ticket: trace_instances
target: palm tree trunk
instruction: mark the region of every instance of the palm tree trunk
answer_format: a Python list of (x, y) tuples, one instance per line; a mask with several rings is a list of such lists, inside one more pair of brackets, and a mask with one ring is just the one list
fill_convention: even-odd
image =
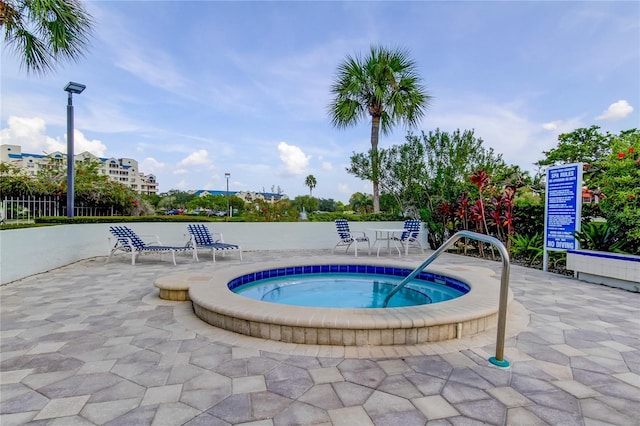
[(372, 182), (373, 184), (373, 207), (374, 213), (380, 213), (379, 200), (379, 169), (378, 146), (379, 137), (380, 117), (378, 116), (372, 116), (371, 139)]

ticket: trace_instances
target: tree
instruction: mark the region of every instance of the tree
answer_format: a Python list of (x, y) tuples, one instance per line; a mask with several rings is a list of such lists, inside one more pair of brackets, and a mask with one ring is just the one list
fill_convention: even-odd
[[(379, 185), (383, 193), (391, 196), (396, 200), (392, 203), (386, 203), (387, 207), (398, 208), (403, 212), (413, 212), (414, 219), (418, 217), (417, 210), (422, 183), (425, 174), (424, 145), (418, 139), (408, 139), (406, 143), (399, 145), (395, 145), (387, 149), (379, 149), (378, 156), (380, 165), (379, 174)], [(351, 158), (351, 164), (347, 171), (362, 179), (368, 179), (372, 172), (372, 152), (370, 151), (366, 154), (353, 154)]]
[(316, 187), (317, 182), (315, 177), (312, 175), (308, 175), (305, 179), (305, 186), (309, 187), (310, 191), (310, 196), (312, 196), (312, 189)]
[(397, 199), (393, 194), (381, 192), (380, 197), (380, 205), (381, 211), (396, 214), (400, 214), (405, 212), (398, 203)]
[(409, 134), (406, 139), (411, 143), (419, 140), (424, 146), (426, 173), (423, 180), (423, 196), (426, 200), (426, 207), (433, 212), (441, 202), (454, 202), (462, 192), (469, 192), (474, 189), (468, 177), (477, 170), (482, 169), (491, 176), (502, 175), (514, 178), (512, 173), (508, 172), (509, 167), (504, 163), (501, 155), (495, 154), (492, 148), (484, 148), (482, 139), (475, 136), (473, 130), (446, 132), (437, 129), (427, 133), (423, 132), (420, 136)]
[(54, 70), (56, 66), (62, 62), (74, 62), (80, 59), (84, 54), (89, 45), (93, 20), (79, 0), (1, 0), (0, 5), (0, 26), (4, 26), (4, 36), (6, 45), (12, 48), (15, 54), (20, 57), (22, 66), (26, 68), (27, 73), (45, 74)]
[(355, 57), (348, 55), (345, 61), (339, 65), (336, 79), (332, 85), (331, 92), (334, 97), (328, 108), (332, 124), (340, 129), (357, 125), (360, 120), (366, 117), (371, 117), (371, 180), (373, 184), (373, 213), (379, 212), (379, 172), (378, 151), (379, 133), (388, 134), (396, 124), (401, 123), (414, 127), (423, 116), (425, 108), (429, 106), (431, 99), (421, 84), (421, 80), (417, 73), (415, 62), (411, 60), (407, 51), (400, 49), (389, 49), (378, 46), (372, 46), (368, 56), (363, 58), (359, 56)]
[(424, 145), (425, 174), (420, 180), (422, 191), (420, 195), (422, 200), (419, 205), (423, 208), (421, 215), (429, 230), (428, 236), (431, 247), (435, 249), (441, 245), (448, 233), (455, 230), (457, 223), (465, 225), (469, 219), (471, 200), (476, 194), (480, 197), (479, 188), (470, 182), (469, 176), (478, 170), (484, 170), (486, 174), (493, 177), (500, 176), (500, 180), (494, 179), (495, 186), (503, 186), (527, 179), (526, 175), (517, 168), (506, 165), (501, 155), (495, 154), (492, 148), (484, 148), (482, 139), (475, 136), (473, 130), (446, 132), (437, 129), (428, 133), (422, 132), (420, 136), (409, 134), (406, 139), (411, 143), (420, 142)]
[[(592, 189), (599, 187), (604, 195), (597, 207), (601, 216), (605, 218), (610, 229), (618, 239), (626, 241), (622, 249), (636, 254), (640, 252), (640, 130), (636, 129), (622, 131), (617, 135), (600, 133), (596, 125), (589, 128), (580, 128), (570, 133), (560, 135), (557, 147), (545, 152), (545, 158), (537, 163), (541, 165), (551, 165), (584, 162), (584, 184)], [(587, 205), (583, 205), (583, 212)]]
[(219, 211), (223, 211), (223, 212), (227, 210), (227, 198), (223, 195), (216, 195), (206, 194), (206, 195), (194, 197), (186, 204), (187, 208), (193, 210), (202, 208), (207, 209)]
[[(109, 177), (100, 172), (101, 166), (100, 161), (84, 161), (76, 163), (76, 172), (74, 176), (74, 185), (77, 203), (89, 207), (114, 207), (118, 212), (126, 214), (150, 210), (150, 204), (143, 201), (141, 195), (124, 184), (110, 180)], [(0, 163), (0, 194), (4, 197), (18, 197), (47, 195), (62, 198), (67, 196), (66, 166), (53, 158), (49, 165), (38, 170), (37, 176), (29, 176), (20, 169), (12, 165), (4, 163)]]
[(601, 162), (596, 164), (600, 170), (593, 182), (600, 187), (605, 196), (599, 204), (599, 206), (611, 229), (621, 240), (625, 241), (622, 250), (636, 254), (640, 254), (640, 130), (635, 129), (624, 131), (619, 135), (612, 138), (611, 148), (613, 152)]
[(336, 201), (332, 199), (318, 199), (318, 210), (325, 212), (333, 212), (338, 210), (338, 206)]
[(545, 158), (537, 162), (536, 165), (541, 166), (552, 166), (579, 162), (594, 163), (603, 159), (611, 153), (611, 143), (614, 136), (607, 132), (604, 136), (598, 131), (600, 127), (594, 125), (589, 128), (581, 128), (577, 129), (572, 132), (559, 135), (558, 138), (559, 142), (557, 146), (548, 151), (543, 151)]
[(142, 194), (142, 199), (149, 203), (149, 205), (156, 209), (158, 208), (158, 205), (162, 198), (155, 193), (151, 193), (149, 194)]
[(366, 213), (370, 212), (370, 208), (372, 205), (372, 196), (358, 192), (356, 192), (350, 197), (349, 202), (352, 209), (357, 212), (362, 213)]
[(297, 221), (299, 218), (299, 213), (293, 205), (291, 201), (287, 199), (283, 199), (273, 202), (258, 199), (254, 201), (252, 207), (245, 212), (244, 217), (247, 222), (288, 222)]
[(292, 204), (296, 210), (300, 212), (304, 210), (304, 211), (309, 212), (317, 211), (319, 205), (318, 200), (310, 196), (297, 196), (292, 202)]
[(0, 162), (0, 194), (4, 197), (23, 197), (31, 195), (37, 195), (43, 192), (39, 185), (18, 167), (10, 164)]
[(241, 198), (235, 195), (230, 195), (229, 198), (229, 205), (235, 213), (236, 211), (240, 213), (244, 212), (247, 206), (244, 200)]
[[(280, 186), (272, 185), (271, 188), (271, 193), (274, 193), (280, 195), (284, 193), (284, 191)], [(264, 190), (263, 191), (264, 193)]]
[(172, 189), (165, 193), (158, 194), (163, 198), (158, 204), (159, 207), (168, 209), (175, 208), (180, 208), (185, 209), (187, 205), (192, 199), (196, 197), (194, 194), (178, 190)]

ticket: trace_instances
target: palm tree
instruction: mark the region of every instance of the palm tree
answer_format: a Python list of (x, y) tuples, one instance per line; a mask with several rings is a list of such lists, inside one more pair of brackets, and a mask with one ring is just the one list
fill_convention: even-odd
[(315, 177), (312, 175), (308, 175), (305, 179), (305, 185), (309, 187), (310, 191), (310, 196), (312, 196), (312, 189), (316, 187), (317, 182)]
[(22, 66), (26, 68), (27, 73), (45, 74), (54, 70), (56, 65), (62, 62), (71, 62), (76, 61), (82, 57), (89, 44), (93, 19), (78, 0), (0, 0), (0, 27), (4, 26), (4, 37), (6, 45), (11, 47), (17, 55), (21, 58)]
[(407, 51), (398, 48), (390, 50), (379, 46), (372, 46), (367, 57), (353, 57), (348, 55), (345, 61), (339, 65), (336, 79), (331, 89), (334, 98), (328, 108), (332, 124), (339, 129), (357, 125), (361, 118), (371, 116), (371, 172), (373, 187), (373, 202), (374, 212), (379, 212), (379, 176), (378, 145), (380, 129), (385, 134), (389, 133), (394, 125), (402, 123), (412, 127), (417, 124), (430, 104), (431, 98), (421, 85), (414, 61), (410, 59)]
[(369, 195), (358, 192), (351, 195), (349, 200), (349, 204), (352, 210), (363, 213), (368, 213), (366, 212), (371, 210), (369, 208), (372, 203), (371, 197)]

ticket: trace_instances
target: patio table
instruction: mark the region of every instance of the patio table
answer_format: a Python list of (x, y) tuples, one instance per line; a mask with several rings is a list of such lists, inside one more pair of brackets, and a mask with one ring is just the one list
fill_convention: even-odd
[(406, 230), (403, 228), (367, 228), (367, 232), (368, 231), (375, 233), (375, 239), (371, 247), (379, 246), (377, 248), (377, 255), (379, 258), (380, 249), (386, 240), (387, 252), (389, 254), (391, 254), (391, 242), (393, 242), (393, 246), (398, 252), (398, 256), (401, 257), (401, 251), (398, 245), (398, 237), (395, 236), (395, 232), (400, 234)]

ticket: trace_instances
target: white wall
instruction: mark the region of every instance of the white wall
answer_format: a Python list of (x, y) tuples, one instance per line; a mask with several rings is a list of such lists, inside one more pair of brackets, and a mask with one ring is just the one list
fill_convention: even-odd
[[(109, 226), (123, 224), (80, 224), (6, 230), (0, 231), (0, 285), (29, 276), (57, 268), (84, 259), (100, 256), (107, 256), (109, 252)], [(217, 222), (209, 224), (213, 231), (223, 233), (226, 242), (240, 245), (244, 251), (312, 249), (332, 249), (338, 240), (334, 222), (283, 222), (271, 223), (229, 222)], [(186, 240), (186, 223), (146, 222), (125, 224), (139, 234), (154, 234), (159, 236), (164, 245), (182, 245)], [(369, 228), (402, 228), (402, 222), (353, 222), (349, 223), (352, 231), (363, 231)], [(423, 247), (428, 247), (424, 231), (422, 235)], [(373, 242), (374, 233), (368, 232)]]

